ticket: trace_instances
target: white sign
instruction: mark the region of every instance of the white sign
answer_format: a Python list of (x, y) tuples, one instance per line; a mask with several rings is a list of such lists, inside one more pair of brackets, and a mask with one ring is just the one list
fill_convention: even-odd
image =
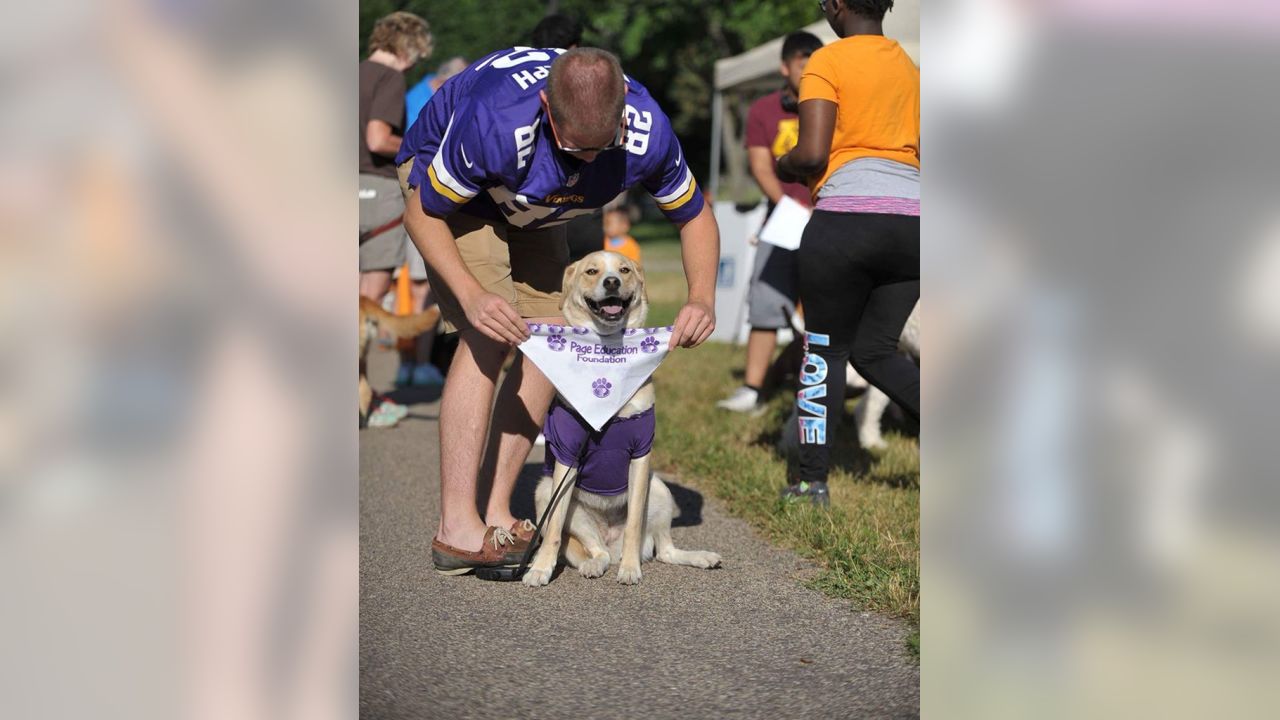
[(765, 207), (763, 203), (744, 213), (738, 211), (733, 202), (719, 201), (714, 204), (715, 217), (720, 230), (720, 256), (717, 276), (715, 308), (717, 323), (710, 340), (721, 342), (738, 343), (745, 342), (749, 332), (747, 321), (747, 293), (752, 273), (756, 248), (748, 239), (755, 235), (764, 219)]
[(790, 197), (784, 194), (759, 233), (760, 240), (788, 250), (797, 250), (800, 246), (802, 235), (812, 212)]

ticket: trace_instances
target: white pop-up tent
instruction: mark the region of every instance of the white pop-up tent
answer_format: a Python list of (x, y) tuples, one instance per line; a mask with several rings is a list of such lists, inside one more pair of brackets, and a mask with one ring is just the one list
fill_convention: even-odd
[[(715, 61), (715, 92), (712, 111), (711, 188), (713, 194), (719, 199), (721, 155), (727, 147), (730, 172), (734, 186), (745, 177), (745, 153), (742, 149), (742, 136), (745, 108), (755, 97), (778, 88), (782, 82), (778, 72), (783, 35), (739, 55)], [(886, 36), (896, 39), (919, 66), (919, 0), (897, 0), (892, 10), (885, 16), (883, 25)], [(802, 28), (829, 43), (838, 39), (825, 19)], [(726, 113), (726, 95), (735, 98), (734, 109), (742, 111)]]
[[(717, 326), (711, 338), (716, 341), (740, 343), (747, 337), (746, 296), (756, 248), (747, 240), (758, 232), (765, 215), (764, 204), (748, 209), (736, 206), (750, 186), (746, 176), (746, 153), (743, 147), (743, 135), (747, 106), (756, 98), (782, 86), (779, 70), (781, 47), (785, 36), (781, 36), (737, 56), (718, 60), (715, 65), (715, 92), (712, 111), (711, 192), (716, 199), (714, 210), (720, 229), (721, 240), (716, 299)], [(915, 63), (919, 65), (919, 0), (897, 0), (893, 9), (884, 19), (884, 33), (899, 42)], [(824, 20), (802, 28), (829, 43), (838, 38)], [(728, 192), (721, 193), (721, 169), (722, 153), (729, 170)]]

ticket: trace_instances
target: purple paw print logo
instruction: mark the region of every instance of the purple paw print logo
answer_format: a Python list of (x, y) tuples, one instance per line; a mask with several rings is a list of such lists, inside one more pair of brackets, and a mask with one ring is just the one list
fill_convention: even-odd
[(652, 353), (657, 351), (659, 343), (656, 337), (648, 336), (641, 341), (640, 346), (643, 353)]
[(553, 324), (549, 324), (547, 327), (548, 332), (557, 335), (563, 334), (565, 332), (565, 328), (562, 326)]
[(644, 332), (648, 335), (655, 335), (658, 330), (658, 328), (644, 328)]
[(627, 329), (623, 332), (625, 337), (631, 337), (637, 334), (640, 330), (632, 328), (633, 329)]
[(613, 385), (606, 378), (599, 378), (592, 383), (592, 386), (594, 395), (598, 398), (604, 398), (608, 396)]
[(572, 332), (577, 335), (584, 335), (589, 332), (588, 328), (582, 327), (573, 327)]
[(550, 349), (557, 352), (564, 350), (567, 344), (567, 339), (561, 335), (553, 335), (548, 337), (547, 338), (547, 344)]
[(542, 323), (525, 323), (530, 331), (531, 332), (536, 333), (540, 331), (542, 327)]

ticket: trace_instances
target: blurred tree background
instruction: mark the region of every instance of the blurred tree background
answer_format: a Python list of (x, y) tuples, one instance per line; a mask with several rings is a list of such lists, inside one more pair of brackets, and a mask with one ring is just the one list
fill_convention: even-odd
[(496, 49), (529, 44), (532, 29), (544, 15), (559, 12), (578, 18), (584, 26), (583, 44), (607, 49), (619, 55), (624, 70), (647, 87), (668, 114), (681, 139), (691, 166), (704, 187), (709, 177), (712, 93), (714, 61), (737, 54), (822, 18), (816, 0), (777, 0), (743, 3), (731, 0), (549, 0), (544, 2), (505, 0), (442, 2), (438, 0), (360, 0), (360, 55), (364, 58), (369, 34), (376, 19), (396, 10), (408, 10), (429, 21), (435, 40), (435, 54), (408, 72), (410, 85), (451, 57), (459, 55), (472, 61)]

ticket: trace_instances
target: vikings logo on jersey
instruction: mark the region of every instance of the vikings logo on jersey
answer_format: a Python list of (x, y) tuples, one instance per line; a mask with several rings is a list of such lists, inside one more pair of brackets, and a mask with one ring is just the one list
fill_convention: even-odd
[(516, 47), (487, 56), (447, 82), (433, 97), (406, 133), (397, 164), (413, 159), (409, 184), (419, 188), (422, 205), (427, 212), (442, 217), (459, 210), (478, 217), (503, 221), (516, 228), (535, 229), (561, 224), (574, 217), (590, 214), (631, 186), (642, 185), (673, 222), (682, 223), (696, 216), (704, 202), (665, 114), (642, 85), (628, 77), (625, 111), (626, 137), (624, 148), (600, 152), (592, 163), (584, 163), (558, 150), (546, 121), (539, 93), (545, 86), (552, 60), (563, 50)]

